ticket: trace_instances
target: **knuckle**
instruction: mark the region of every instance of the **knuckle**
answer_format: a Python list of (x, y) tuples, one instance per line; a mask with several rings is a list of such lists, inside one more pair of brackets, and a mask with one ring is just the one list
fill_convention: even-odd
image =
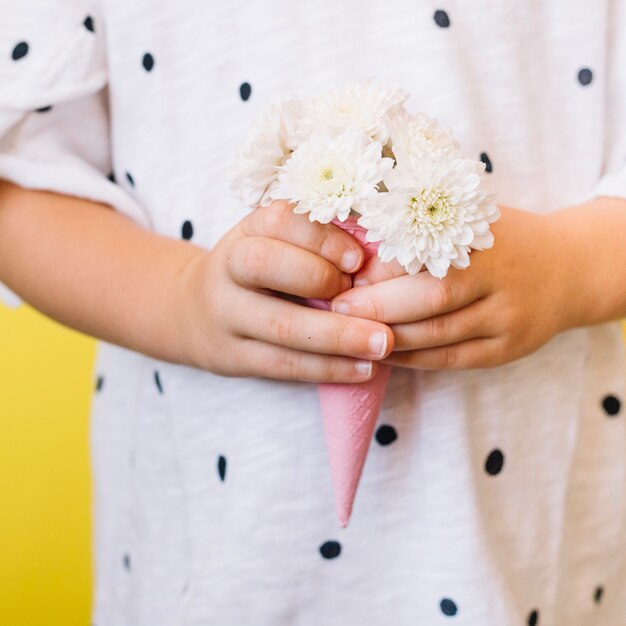
[(285, 355), (283, 351), (277, 350), (272, 345), (267, 345), (259, 352), (256, 370), (256, 375), (268, 377), (279, 377), (282, 379), (291, 381), (296, 380), (299, 370), (297, 364), (295, 355)]
[(455, 369), (457, 365), (457, 355), (456, 348), (452, 346), (448, 345), (443, 347), (441, 351), (440, 364), (441, 369)]
[(453, 290), (450, 280), (442, 279), (434, 279), (430, 281), (431, 288), (429, 291), (429, 302), (431, 309), (431, 314), (435, 315), (443, 310), (447, 310), (451, 305), (453, 301)]
[(311, 265), (308, 280), (310, 285), (319, 290), (322, 290), (326, 293), (334, 292), (334, 290), (338, 290), (341, 284), (341, 276), (339, 271), (326, 262), (319, 261)]
[(393, 267), (388, 266), (392, 264), (382, 264), (381, 272), (382, 276), (381, 275), (381, 280), (390, 280), (399, 276), (395, 271)]
[(365, 312), (369, 314), (368, 317), (373, 320), (383, 322), (386, 320), (385, 310), (382, 300), (376, 297), (368, 299), (366, 307), (370, 310)]
[(211, 355), (212, 366), (210, 372), (223, 376), (230, 377), (247, 376), (252, 375), (250, 359), (224, 358), (224, 354), (233, 355), (238, 353), (237, 344), (237, 340), (223, 343), (219, 341), (212, 345), (213, 350), (207, 351), (207, 356)]
[(522, 357), (526, 353), (525, 346), (525, 339), (520, 332), (519, 334), (505, 335), (497, 339), (491, 340), (492, 351), (491, 351), (493, 363), (498, 366), (505, 364), (513, 359)]
[(275, 202), (260, 210), (264, 211), (262, 223), (263, 228), (266, 233), (276, 236), (280, 235), (284, 231), (286, 223), (286, 205), (282, 202)]
[(299, 380), (301, 371), (299, 359), (294, 355), (290, 356), (277, 358), (274, 360), (276, 361), (274, 369), (283, 372), (283, 376), (286, 380), (293, 381)]
[(521, 312), (524, 310), (524, 306), (517, 306), (507, 303), (501, 323), (503, 332), (508, 332), (515, 331), (520, 335), (524, 334), (522, 329), (527, 328), (527, 322)]
[(481, 316), (477, 315), (463, 315), (456, 323), (459, 336), (463, 339), (472, 337), (484, 324)]
[(283, 345), (289, 345), (292, 341), (294, 333), (294, 325), (293, 320), (290, 316), (284, 315), (272, 317), (269, 322), (269, 330), (270, 336), (280, 344)]
[(250, 364), (246, 362), (237, 362), (234, 360), (229, 359), (221, 362), (219, 368), (213, 372), (223, 376), (232, 377), (238, 377), (240, 376), (245, 377), (253, 375), (253, 372)]
[(445, 315), (440, 315), (430, 319), (427, 328), (427, 340), (430, 345), (435, 345), (445, 336), (448, 326)]
[(341, 354), (345, 353), (349, 351), (351, 335), (351, 325), (347, 322), (341, 322), (336, 328), (334, 335), (334, 347), (337, 352)]
[(497, 303), (497, 307), (498, 315), (489, 319), (489, 326), (491, 336), (512, 337), (516, 341), (522, 341), (527, 332), (528, 326), (527, 321), (523, 317), (519, 316), (515, 308), (506, 303)]
[(343, 359), (337, 358), (327, 358), (323, 367), (325, 378), (331, 381), (338, 381), (345, 380), (348, 378), (346, 365)]
[(263, 278), (266, 272), (267, 260), (268, 254), (265, 246), (260, 238), (248, 238), (236, 246), (235, 253), (236, 265), (240, 274), (243, 277), (255, 280), (259, 280)]
[(489, 355), (485, 356), (468, 367), (482, 368), (480, 369), (489, 369), (501, 366), (507, 363), (507, 359), (503, 358), (502, 354), (494, 353), (490, 353)]
[(381, 263), (384, 269), (385, 274), (387, 279), (392, 279), (407, 274), (403, 266), (400, 265), (396, 259), (392, 263)]
[(506, 363), (508, 359), (504, 358), (503, 350), (498, 348), (498, 345), (504, 345), (498, 342), (483, 342), (480, 348), (477, 346), (466, 359), (465, 368), (489, 369), (500, 366)]
[(485, 357), (482, 351), (478, 350), (476, 345), (466, 345), (463, 350), (457, 350), (456, 353), (455, 365), (452, 369), (465, 369), (485, 367)]

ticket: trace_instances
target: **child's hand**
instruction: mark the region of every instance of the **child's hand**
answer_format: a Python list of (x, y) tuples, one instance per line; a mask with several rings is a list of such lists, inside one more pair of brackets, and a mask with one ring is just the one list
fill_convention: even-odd
[(388, 355), (394, 344), (392, 331), (382, 323), (358, 319), (307, 307), (277, 296), (274, 291), (301, 297), (329, 299), (351, 287), (351, 277), (344, 272), (356, 271), (363, 263), (363, 253), (359, 245), (351, 236), (332, 224), (311, 223), (301, 215), (295, 215), (286, 202), (275, 202), (270, 207), (257, 209), (226, 233), (211, 252), (199, 254), (184, 268), (181, 282), (179, 326), (184, 349), (194, 365), (221, 375), (234, 376), (253, 376), (317, 382), (359, 382), (371, 378), (377, 369), (370, 360), (379, 360)]
[(333, 311), (390, 324), (395, 336), (395, 351), (384, 361), (391, 364), (420, 369), (451, 369), (486, 368), (501, 365), (534, 352), (557, 333), (571, 326), (569, 295), (573, 289), (565, 267), (573, 261), (557, 243), (560, 239), (552, 224), (545, 216), (500, 206), (502, 217), (491, 225), (495, 246), (485, 251), (472, 250), (470, 266), (464, 271), (451, 267), (444, 279), (435, 278), (425, 270), (411, 277), (397, 264), (383, 264), (374, 257), (355, 277), (355, 286), (369, 281), (370, 286), (358, 286), (334, 298)]

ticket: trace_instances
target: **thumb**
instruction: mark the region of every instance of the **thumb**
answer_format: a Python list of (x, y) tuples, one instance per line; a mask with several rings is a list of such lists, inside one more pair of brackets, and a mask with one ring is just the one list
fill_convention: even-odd
[(353, 284), (355, 287), (370, 284), (375, 284), (381, 282), (407, 274), (404, 268), (395, 260), (385, 263), (381, 261), (378, 255), (374, 255), (364, 263), (360, 270), (353, 276)]

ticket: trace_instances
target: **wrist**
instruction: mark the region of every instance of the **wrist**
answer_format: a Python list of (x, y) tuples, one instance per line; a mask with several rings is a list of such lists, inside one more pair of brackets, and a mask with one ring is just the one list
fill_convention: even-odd
[(181, 364), (206, 369), (206, 356), (203, 349), (210, 341), (210, 337), (203, 336), (206, 329), (206, 319), (209, 315), (210, 291), (215, 286), (209, 275), (209, 268), (211, 252), (196, 246), (195, 253), (188, 256), (178, 269), (174, 293), (175, 303), (173, 325), (175, 330), (174, 337), (176, 356), (176, 361)]
[[(550, 235), (555, 253), (559, 297), (561, 301), (560, 309), (562, 330), (593, 325), (612, 319), (611, 312), (607, 310), (606, 285), (611, 282), (606, 273), (612, 273), (613, 268), (603, 249), (601, 230), (597, 229), (597, 223), (601, 222), (603, 199), (595, 199), (587, 203), (567, 207), (546, 215), (546, 224), (550, 230)], [(606, 199), (610, 204), (613, 199)]]

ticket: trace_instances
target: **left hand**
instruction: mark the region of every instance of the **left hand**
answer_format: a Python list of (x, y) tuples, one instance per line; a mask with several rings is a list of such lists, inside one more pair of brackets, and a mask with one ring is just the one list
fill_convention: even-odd
[(353, 287), (332, 299), (332, 309), (336, 312), (374, 320), (390, 325), (395, 335), (395, 350), (381, 362), (417, 369), (449, 369), (486, 368), (502, 365), (534, 352), (555, 335), (571, 326), (569, 301), (576, 288), (574, 276), (570, 269), (574, 262), (568, 249), (564, 251), (553, 221), (540, 214), (499, 206), (502, 216), (490, 226), (494, 236), (494, 247), (483, 251), (471, 250), (469, 268), (460, 270), (451, 266), (445, 278), (439, 280), (424, 269), (412, 277), (396, 262), (383, 264), (375, 255), (354, 277), (357, 286), (364, 280), (370, 285)]

